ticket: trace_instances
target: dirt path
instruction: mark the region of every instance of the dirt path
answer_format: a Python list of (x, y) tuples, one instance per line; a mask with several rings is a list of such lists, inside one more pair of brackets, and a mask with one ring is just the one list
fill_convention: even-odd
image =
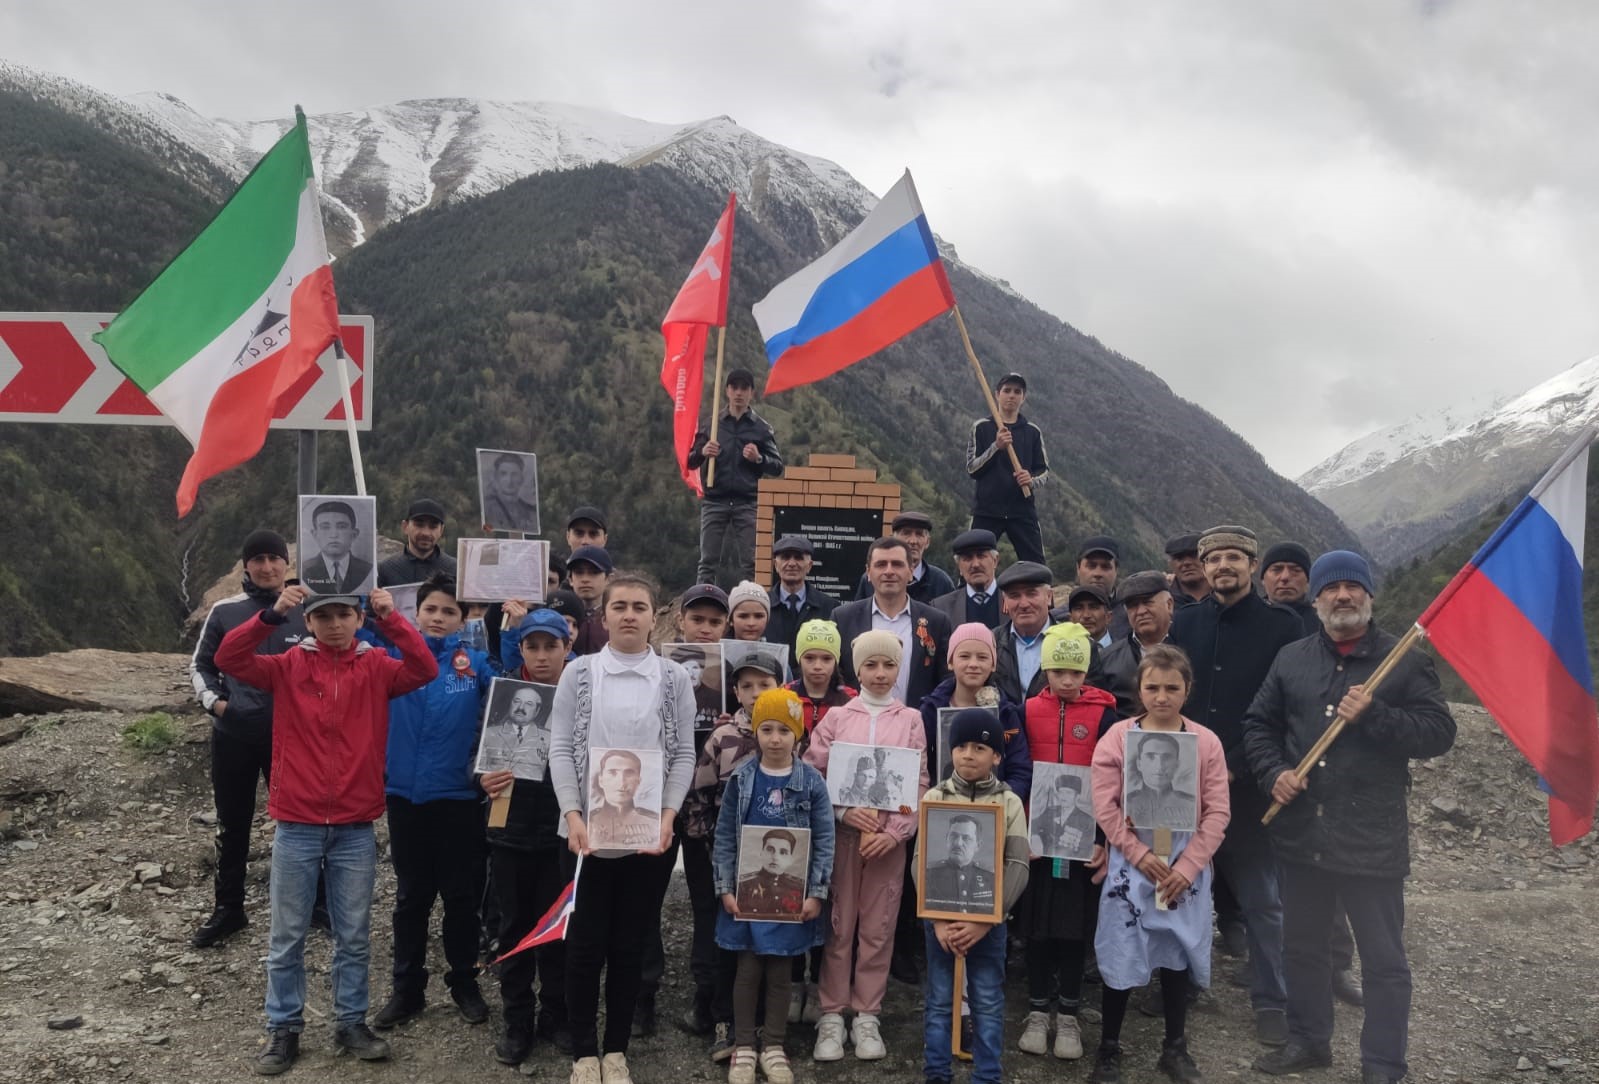
[[(252, 859), (250, 928), (219, 949), (195, 953), (186, 939), (210, 907), (210, 841), (206, 722), (190, 718), (185, 741), (168, 753), (146, 758), (121, 745), (127, 714), (82, 712), (36, 718), (21, 739), (0, 747), (0, 1081), (227, 1081), (244, 1079), (260, 1032), (266, 935), (265, 860), (270, 824), (262, 820)], [(1454, 1083), (1498, 1081), (1599, 1081), (1599, 905), (1593, 841), (1557, 855), (1549, 848), (1530, 774), (1480, 710), (1460, 708), (1461, 739), (1454, 753), (1417, 769), (1412, 802), (1417, 869), (1409, 891), (1409, 940), (1416, 990), (1411, 1046), (1412, 1080)], [(327, 976), (330, 942), (314, 933), (309, 956), (310, 1021), (302, 1060), (290, 1080), (514, 1079), (491, 1055), (495, 1026), (468, 1028), (438, 988), (424, 1016), (396, 1032), (393, 1064), (365, 1065), (329, 1054)], [(834, 1082), (920, 1079), (919, 991), (893, 983), (884, 1016), (887, 1061), (816, 1066), (809, 1059), (810, 1028), (792, 1028), (789, 1043), (801, 1081)], [(1189, 1027), (1194, 1054), (1210, 1080), (1266, 1080), (1247, 1068), (1257, 1051), (1244, 992), (1224, 982), (1233, 962), (1218, 958), (1218, 987)], [(699, 1044), (666, 1025), (658, 1037), (636, 1044), (631, 1061), (640, 1084), (721, 1080)], [(1014, 1052), (1025, 1004), (1019, 961), (1014, 961), (1008, 995), (1006, 1074), (1016, 1081), (1081, 1080), (1089, 1070)], [(386, 996), (392, 878), (382, 868), (373, 931), (373, 1003)], [(1359, 1012), (1339, 1007), (1336, 1068), (1305, 1076), (1308, 1081), (1345, 1081), (1356, 1075)], [(1152, 1079), (1160, 1024), (1136, 1015), (1128, 1022), (1129, 1080)], [(680, 1010), (686, 994), (683, 959), (672, 958), (661, 1004), (663, 1022)], [(668, 906), (669, 944), (686, 942), (687, 900), (678, 880)], [(567, 1065), (545, 1046), (530, 1061), (531, 1076), (564, 1081)], [(83, 1017), (75, 1030), (49, 1030), (51, 1017)]]

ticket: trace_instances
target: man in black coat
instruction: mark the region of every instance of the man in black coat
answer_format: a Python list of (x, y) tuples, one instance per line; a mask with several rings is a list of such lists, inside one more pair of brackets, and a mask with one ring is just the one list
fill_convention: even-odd
[[(243, 592), (217, 602), (208, 614), (190, 662), (190, 678), (198, 702), (212, 719), (211, 774), (217, 819), (214, 910), (193, 936), (191, 944), (199, 948), (212, 946), (248, 924), (244, 909), (246, 868), (258, 777), (270, 783), (272, 752), (272, 695), (222, 672), (215, 663), (215, 651), (226, 633), (275, 605), (289, 574), (286, 540), (271, 530), (257, 530), (245, 538), (241, 554), (244, 565)], [(308, 635), (301, 611), (296, 607), (257, 651), (261, 654), (282, 654)]]
[(1216, 872), (1233, 894), (1242, 913), (1249, 941), (1252, 1003), (1256, 1017), (1257, 1039), (1269, 1045), (1279, 1045), (1287, 1039), (1286, 1004), (1282, 965), (1282, 912), (1275, 857), (1260, 819), (1267, 802), (1252, 782), (1244, 752), (1242, 720), (1281, 648), (1303, 636), (1297, 616), (1269, 604), (1253, 590), (1259, 543), (1252, 531), (1240, 526), (1217, 526), (1201, 534), (1198, 551), (1212, 592), (1204, 601), (1176, 612), (1169, 639), (1189, 655), (1195, 677), (1184, 714), (1214, 731), (1223, 746), (1231, 779), (1231, 816), (1226, 837), (1214, 858)]
[(1171, 578), (1174, 609), (1180, 610), (1196, 604), (1208, 596), (1210, 589), (1198, 557), (1199, 533), (1186, 533), (1167, 540), (1164, 547), (1168, 560), (1168, 568)]
[(1309, 576), (1312, 565), (1308, 550), (1298, 542), (1285, 541), (1267, 548), (1261, 562), (1261, 585), (1266, 598), (1274, 605), (1291, 610), (1300, 620), (1306, 636), (1318, 635), (1322, 630), (1322, 623), (1308, 594)]
[(910, 564), (908, 549), (903, 541), (891, 536), (874, 540), (867, 553), (867, 576), (874, 592), (870, 598), (844, 603), (833, 612), (832, 620), (837, 624), (845, 649), (840, 663), (844, 684), (859, 687), (849, 647), (860, 634), (873, 629), (884, 629), (898, 636), (904, 648), (900, 672), (893, 695), (911, 708), (919, 710), (921, 700), (948, 675), (947, 650), (952, 626), (941, 612), (910, 598), (907, 592)]
[(1137, 572), (1123, 580), (1119, 592), (1119, 601), (1127, 615), (1131, 629), (1128, 634), (1115, 640), (1102, 656), (1101, 667), (1102, 682), (1098, 686), (1116, 697), (1118, 716), (1126, 717), (1142, 713), (1142, 704), (1137, 692), (1136, 673), (1145, 649), (1168, 641), (1174, 613), (1172, 594), (1165, 575), (1156, 570)]
[(455, 577), (457, 559), (442, 549), (445, 521), (443, 506), (431, 498), (420, 497), (411, 501), (401, 525), (405, 546), (402, 552), (379, 562), (377, 577), (377, 587), (422, 583), (436, 573), (442, 572)]
[[(717, 439), (711, 441), (709, 427), (697, 432), (686, 460), (689, 468), (699, 470), (704, 488), (700, 513), (700, 555), (697, 574), (698, 582), (715, 583), (726, 551), (731, 545), (735, 572), (730, 583), (753, 578), (758, 486), (761, 478), (781, 475), (783, 464), (772, 427), (753, 410), (754, 376), (748, 369), (738, 368), (729, 373), (725, 385), (727, 408), (719, 417)], [(707, 482), (708, 466), (715, 464), (715, 480)]]
[[(1053, 574), (1046, 566), (1019, 560), (1001, 573), (997, 581), (1002, 597), (1002, 610), (1008, 621), (994, 629), (997, 655), (994, 683), (1004, 695), (1018, 703), (1038, 694), (1048, 682), (1040, 667), (1043, 635), (1046, 629), (1062, 619), (1049, 610), (1053, 600)], [(1102, 689), (1101, 654), (1099, 646), (1090, 639), (1090, 662), (1086, 682)]]
[[(933, 526), (931, 518), (924, 513), (916, 511), (903, 511), (896, 515), (890, 525), (892, 536), (905, 543), (911, 567), (906, 591), (910, 598), (920, 603), (929, 604), (936, 598), (954, 590), (954, 582), (945, 571), (924, 561)], [(874, 592), (867, 576), (863, 575), (858, 583), (854, 600), (868, 599)]]
[(770, 642), (788, 644), (790, 652), (789, 673), (799, 676), (799, 661), (794, 649), (799, 627), (809, 620), (830, 620), (840, 601), (809, 582), (808, 577), (813, 565), (813, 544), (805, 535), (784, 535), (774, 544), (772, 559), (777, 581), (769, 592), (769, 619), (764, 638)]
[[(1255, 1069), (1276, 1075), (1332, 1064), (1332, 967), (1326, 932), (1338, 902), (1347, 911), (1363, 961), (1365, 1016), (1361, 1037), (1362, 1079), (1367, 1084), (1391, 1084), (1404, 1078), (1412, 984), (1404, 943), (1403, 881), (1409, 872), (1407, 797), (1410, 759), (1440, 756), (1452, 747), (1456, 733), (1431, 660), (1419, 650), (1406, 654), (1374, 693), (1365, 686), (1398, 640), (1372, 624), (1372, 579), (1365, 559), (1346, 550), (1325, 553), (1313, 564), (1309, 584), (1324, 629), (1281, 650), (1244, 719), (1249, 778), (1285, 807), (1269, 828), (1282, 866), (1289, 1044), (1258, 1059)], [(1292, 770), (1339, 715), (1349, 723), (1303, 781)]]
[(945, 614), (953, 626), (969, 623), (978, 623), (990, 628), (998, 626), (1002, 619), (998, 589), (995, 581), (998, 559), (997, 539), (992, 531), (974, 528), (955, 537), (952, 547), (962, 585), (932, 600), (931, 605)]

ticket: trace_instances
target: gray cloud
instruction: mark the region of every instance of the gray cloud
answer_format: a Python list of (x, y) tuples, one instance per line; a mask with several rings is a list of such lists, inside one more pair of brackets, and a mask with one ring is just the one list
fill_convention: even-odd
[(0, 10), (3, 55), (119, 93), (164, 89), (209, 115), (279, 117), (297, 100), (312, 112), (355, 109), (409, 97), (462, 96), (571, 101), (673, 122), (726, 113), (770, 139), (838, 161), (878, 191), (910, 164), (934, 226), (970, 261), (1159, 374), (1252, 441), (1284, 473), (1295, 474), (1367, 429), (1480, 392), (1514, 393), (1599, 350), (1599, 143), (1588, 137), (1599, 89), (1599, 12), (1584, 0), (1558, 0), (1525, 10), (1487, 1), (1275, 5), (1163, 1), (1140, 5), (883, 3), (525, 5), (509, 3), (287, 3), (235, 13), (198, 0), (155, 0), (141, 5), (13, 5)]

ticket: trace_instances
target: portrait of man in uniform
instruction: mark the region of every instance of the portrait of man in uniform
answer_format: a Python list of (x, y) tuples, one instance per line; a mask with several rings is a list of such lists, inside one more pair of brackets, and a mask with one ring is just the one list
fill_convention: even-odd
[(597, 851), (636, 851), (658, 845), (660, 833), (661, 750), (595, 749), (592, 754), (588, 831), (591, 847)]
[(745, 825), (741, 833), (736, 897), (738, 918), (745, 920), (780, 921), (800, 921), (806, 892), (806, 877), (809, 865), (809, 829)]
[(1123, 804), (1123, 810), (1136, 829), (1164, 828), (1176, 831), (1193, 831), (1197, 828), (1198, 796), (1192, 788), (1196, 773), (1197, 739), (1193, 734), (1144, 731), (1135, 729), (1127, 733)]

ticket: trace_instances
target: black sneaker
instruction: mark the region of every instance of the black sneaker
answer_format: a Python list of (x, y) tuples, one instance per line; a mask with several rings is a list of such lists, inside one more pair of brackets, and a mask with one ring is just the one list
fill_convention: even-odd
[(1287, 1075), (1300, 1072), (1306, 1069), (1331, 1066), (1333, 1061), (1330, 1046), (1313, 1047), (1297, 1039), (1290, 1039), (1284, 1046), (1266, 1053), (1257, 1058), (1252, 1065), (1255, 1070), (1270, 1075)]
[(734, 1044), (731, 1032), (731, 1025), (725, 1022), (719, 1022), (714, 1025), (714, 1036), (710, 1051), (710, 1057), (713, 1062), (723, 1062), (731, 1059), (734, 1051)]
[(690, 1005), (678, 1020), (678, 1025), (681, 1030), (696, 1036), (706, 1036), (712, 1032), (714, 1024), (710, 1006), (711, 998), (708, 993), (704, 996), (697, 990)]
[(195, 948), (206, 948), (218, 944), (232, 934), (247, 927), (248, 921), (242, 907), (218, 906), (196, 931), (191, 939), (191, 946)]
[(372, 1026), (381, 1030), (388, 1030), (421, 1014), (425, 1007), (425, 998), (421, 996), (411, 995), (395, 991), (372, 1019)]
[(1156, 1068), (1178, 1084), (1198, 1084), (1203, 1081), (1203, 1076), (1194, 1060), (1188, 1051), (1185, 1038), (1179, 1038), (1165, 1043)]
[(505, 1065), (519, 1065), (529, 1057), (534, 1045), (534, 1036), (532, 1032), (522, 1029), (506, 1031), (497, 1042), (495, 1046), (494, 1056), (499, 1063)]
[(451, 996), (464, 1020), (470, 1025), (484, 1024), (489, 1018), (489, 1009), (476, 983), (472, 982), (462, 982), (451, 988)]
[(335, 1028), (335, 1044), (340, 1050), (347, 1051), (361, 1060), (384, 1060), (390, 1056), (391, 1048), (387, 1041), (375, 1035), (364, 1021)]
[(1097, 1051), (1095, 1065), (1090, 1080), (1094, 1084), (1120, 1084), (1121, 1080), (1120, 1064), (1122, 1051), (1119, 1043), (1102, 1044)]
[(1289, 1032), (1285, 1011), (1280, 1009), (1265, 1009), (1255, 1012), (1257, 1041), (1266, 1046), (1281, 1047), (1289, 1041)]
[(652, 1037), (657, 1033), (656, 1000), (652, 997), (642, 998), (635, 1005), (631, 1033), (632, 1038), (647, 1038)]
[(1363, 987), (1352, 969), (1338, 969), (1333, 972), (1332, 990), (1335, 998), (1350, 1006), (1359, 1007), (1363, 1006)]
[(299, 1051), (299, 1034), (287, 1028), (275, 1028), (268, 1031), (265, 1045), (256, 1057), (255, 1070), (258, 1075), (276, 1075), (284, 1072), (291, 1068), (297, 1059)]

